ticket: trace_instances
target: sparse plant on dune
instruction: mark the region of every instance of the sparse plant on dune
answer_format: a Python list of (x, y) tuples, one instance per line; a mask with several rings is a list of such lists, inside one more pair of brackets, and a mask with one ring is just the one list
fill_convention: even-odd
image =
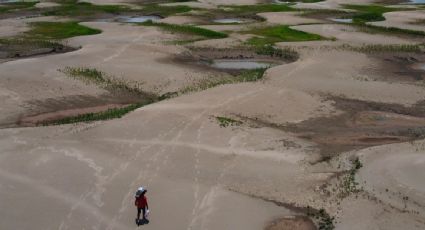
[(120, 118), (126, 114), (130, 112), (147, 104), (149, 103), (147, 102), (145, 103), (138, 103), (132, 104), (122, 108), (118, 108), (108, 109), (108, 110), (96, 113), (88, 113), (70, 117), (63, 118), (58, 120), (44, 122), (43, 125), (59, 125), (76, 123), (81, 122), (86, 122), (103, 120), (107, 120), (111, 119)]
[(231, 118), (220, 116), (216, 116), (218, 117), (215, 117), (220, 126), (220, 127), (237, 126), (241, 125), (242, 123), (242, 121), (236, 120)]
[(388, 52), (413, 52), (417, 53), (422, 52), (425, 50), (425, 46), (422, 44), (387, 44), (389, 45), (381, 44), (370, 44), (359, 46), (354, 46), (347, 44), (345, 44), (339, 47), (339, 48), (353, 51), (367, 53)]
[(66, 67), (63, 69), (58, 70), (64, 73), (68, 76), (82, 81), (88, 84), (95, 84), (107, 90), (114, 91), (136, 93), (134, 94), (147, 95), (142, 89), (142, 83), (133, 81), (126, 80), (121, 78), (121, 79), (106, 75), (105, 73), (94, 68), (84, 67)]

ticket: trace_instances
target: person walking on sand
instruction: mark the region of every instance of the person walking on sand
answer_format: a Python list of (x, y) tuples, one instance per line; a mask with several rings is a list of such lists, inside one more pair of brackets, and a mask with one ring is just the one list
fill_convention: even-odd
[(146, 199), (146, 194), (147, 190), (143, 187), (139, 187), (136, 193), (135, 200), (135, 205), (137, 208), (137, 216), (136, 221), (138, 225), (140, 222), (140, 216), (141, 212), (143, 214), (141, 223), (146, 223), (148, 222), (147, 217), (148, 211), (149, 213), (147, 198)]

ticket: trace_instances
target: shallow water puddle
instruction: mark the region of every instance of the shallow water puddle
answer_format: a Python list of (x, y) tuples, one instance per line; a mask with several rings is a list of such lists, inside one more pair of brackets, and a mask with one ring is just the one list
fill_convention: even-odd
[(353, 21), (353, 19), (349, 18), (345, 19), (341, 18), (330, 18), (331, 21), (343, 23), (352, 23)]
[(282, 4), (287, 4), (296, 3), (300, 3), (298, 2), (292, 2), (281, 0), (274, 0), (273, 3)]
[(226, 18), (222, 19), (216, 19), (212, 21), (216, 23), (227, 24), (242, 23), (246, 22), (245, 20), (238, 18)]
[(161, 16), (152, 15), (149, 15), (145, 16), (137, 16), (131, 17), (129, 16), (121, 17), (117, 20), (121, 22), (132, 23), (142, 23), (150, 20), (153, 21), (157, 21), (163, 18), (159, 17)]
[(268, 68), (273, 66), (277, 64), (275, 63), (264, 61), (260, 61), (249, 59), (251, 60), (225, 59), (215, 59), (211, 64), (212, 67), (220, 69), (236, 69), (234, 70), (243, 69), (248, 70), (264, 68)]

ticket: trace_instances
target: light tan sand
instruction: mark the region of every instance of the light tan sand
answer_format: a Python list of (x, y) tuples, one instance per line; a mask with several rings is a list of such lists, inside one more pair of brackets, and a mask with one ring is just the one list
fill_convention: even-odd
[(418, 20), (425, 20), (425, 11), (398, 11), (396, 12), (390, 12), (383, 14), (386, 19), (385, 21), (375, 22), (369, 23), (371, 24), (379, 26), (390, 27), (395, 27), (399, 28), (406, 29), (421, 31), (425, 31), (425, 27), (424, 25), (420, 25), (410, 24), (415, 22)]
[(202, 72), (198, 70), (178, 67), (167, 63), (163, 59), (184, 51), (174, 46), (166, 46), (156, 38), (157, 44), (150, 42), (155, 38), (171, 36), (163, 33), (152, 27), (148, 28), (126, 25), (103, 23), (88, 23), (86, 25), (102, 29), (104, 33), (94, 36), (78, 37), (70, 40), (69, 45), (77, 47), (81, 45), (82, 49), (70, 53), (34, 58), (23, 59), (5, 63), (0, 66), (2, 77), (0, 81), (4, 117), (7, 123), (11, 121), (8, 117), (13, 116), (22, 112), (22, 107), (29, 101), (35, 99), (39, 100), (76, 95), (85, 95), (98, 96), (107, 92), (94, 86), (89, 86), (77, 81), (68, 78), (57, 70), (68, 66), (73, 67), (95, 67), (115, 77), (144, 83), (143, 88), (147, 91), (158, 93), (173, 91), (180, 89), (193, 80), (208, 74), (208, 72)]
[(175, 24), (180, 24), (178, 25), (187, 24), (195, 24), (199, 22), (199, 19), (196, 18), (192, 16), (171, 16), (160, 20), (161, 22)]
[[(425, 149), (425, 145), (424, 141), (418, 141), (416, 142), (401, 144), (395, 144), (368, 149), (357, 153), (364, 165), (360, 170), (357, 180), (366, 191), (378, 199), (367, 199), (363, 197), (354, 198), (346, 200), (343, 204), (342, 216), (337, 226), (338, 229), (376, 229), (384, 225), (386, 229), (422, 229), (425, 215), (423, 211), (425, 194), (425, 184), (420, 175), (424, 175)], [(391, 205), (391, 207), (384, 208), (382, 203)], [(363, 220), (360, 222), (354, 222), (359, 218)]]
[(4, 20), (0, 20), (0, 37), (9, 37), (14, 36), (18, 34), (26, 31), (30, 29), (29, 28), (25, 22), (21, 20), (11, 19), (2, 19)]
[(359, 32), (354, 28), (346, 25), (336, 24), (316, 24), (314, 25), (306, 25), (292, 26), (291, 28), (307, 32), (321, 35), (325, 37), (331, 38), (335, 38), (339, 41), (346, 43), (353, 44), (411, 44), (416, 42), (400, 38), (388, 36), (380, 34), (371, 34)]
[(35, 7), (40, 8), (46, 8), (59, 6), (61, 4), (59, 4), (55, 2), (40, 2), (36, 4)]
[[(298, 61), (268, 69), (263, 81), (218, 86), (201, 92), (193, 93), (146, 106), (116, 120), (58, 126), (0, 129), (0, 229), (157, 229), (263, 229), (275, 220), (300, 214), (266, 200), (325, 209), (336, 218), (336, 229), (424, 229), (424, 207), (425, 189), (423, 181), (425, 145), (423, 141), (388, 145), (349, 152), (331, 161), (310, 165), (321, 159), (314, 143), (286, 131), (280, 126), (323, 116), (329, 117), (341, 113), (325, 96), (337, 96), (370, 101), (411, 105), (425, 99), (425, 90), (422, 85), (375, 80), (381, 73), (365, 71), (379, 66), (376, 61), (364, 54), (326, 48), (335, 44), (406, 44), (414, 41), (395, 37), (360, 33), (345, 25), (301, 25), (294, 28), (336, 38), (340, 41), (320, 41), (301, 43), (280, 43), (279, 46), (310, 46), (300, 50), (301, 56)], [(143, 82), (146, 90), (162, 93), (177, 90), (211, 74), (206, 70), (179, 64), (171, 61), (174, 55), (187, 51), (185, 47), (163, 44), (179, 37), (154, 28), (115, 23), (90, 22), (85, 25), (104, 30), (102, 34), (72, 38), (67, 43), (83, 48), (71, 53), (22, 59), (0, 64), (0, 122), (15, 122), (22, 114), (35, 109), (32, 100), (62, 99), (80, 95), (95, 97), (104, 95), (106, 91), (67, 77), (57, 70), (69, 66), (85, 66), (94, 67), (110, 75)], [(321, 188), (343, 169), (337, 164), (348, 156), (359, 156), (363, 166), (355, 177), (366, 192), (351, 195), (338, 203), (328, 202), (329, 194), (323, 194)], [(147, 186), (151, 222), (139, 228), (133, 223), (136, 214), (133, 197), (136, 187)], [(239, 44), (250, 35), (232, 34), (229, 38), (199, 41), (194, 46), (227, 47)], [(241, 126), (220, 127), (215, 116), (224, 116), (243, 121)], [(189, 23), (189, 18), (171, 17), (171, 22)], [(245, 4), (253, 1), (226, 1), (227, 4)], [(271, 18), (290, 17), (274, 14), (265, 14)], [(222, 2), (205, 1), (211, 6)], [(326, 5), (342, 1), (326, 1)], [(364, 1), (349, 1), (356, 4)]]
[(363, 100), (391, 103), (397, 103), (410, 105), (424, 99), (425, 88), (399, 83), (389, 83), (381, 81), (368, 81), (368, 75), (363, 69), (374, 65), (366, 55), (352, 52), (330, 51), (320, 50), (320, 49), (308, 53), (307, 55), (302, 57), (300, 61), (293, 63), (272, 68), (267, 71), (267, 75), (270, 79), (269, 83), (273, 85), (280, 85), (299, 90), (315, 94), (322, 93), (330, 93), (334, 95), (344, 95), (348, 97)]

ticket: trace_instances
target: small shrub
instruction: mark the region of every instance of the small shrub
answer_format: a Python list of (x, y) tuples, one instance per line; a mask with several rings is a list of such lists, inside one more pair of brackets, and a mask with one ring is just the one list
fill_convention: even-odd
[(241, 121), (235, 120), (231, 118), (225, 117), (223, 117), (217, 116), (216, 119), (218, 122), (220, 126), (220, 127), (237, 126), (241, 125), (242, 123)]
[(358, 183), (355, 179), (355, 175), (362, 166), (363, 166), (358, 157), (351, 161), (352, 165), (352, 166), (348, 173), (343, 177), (341, 183), (337, 186), (340, 188), (340, 192), (339, 197), (344, 198), (350, 195), (350, 194), (359, 192), (360, 190), (358, 187)]
[(319, 228), (317, 229), (322, 230), (332, 230), (335, 228), (334, 223), (334, 217), (332, 217), (323, 209), (318, 210), (314, 210), (310, 207), (308, 205), (307, 210), (307, 215), (312, 218), (316, 220), (317, 223)]

